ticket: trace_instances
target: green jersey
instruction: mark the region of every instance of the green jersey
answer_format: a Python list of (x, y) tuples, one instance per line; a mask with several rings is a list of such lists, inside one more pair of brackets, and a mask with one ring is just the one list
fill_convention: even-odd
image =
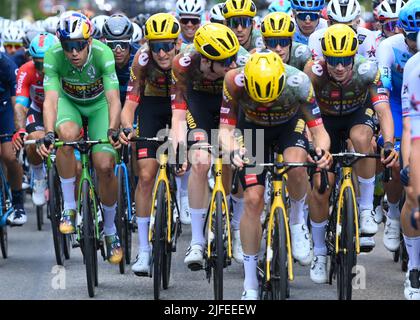
[(99, 101), (104, 98), (104, 92), (111, 90), (119, 90), (119, 84), (115, 69), (115, 63), (114, 56), (110, 48), (101, 42), (94, 39), (92, 43), (86, 63), (80, 69), (73, 66), (71, 62), (67, 59), (60, 43), (56, 44), (46, 52), (44, 60), (44, 69), (45, 73), (44, 80), (44, 91), (55, 91), (59, 92), (60, 96), (65, 96), (75, 103), (82, 105), (88, 105)]

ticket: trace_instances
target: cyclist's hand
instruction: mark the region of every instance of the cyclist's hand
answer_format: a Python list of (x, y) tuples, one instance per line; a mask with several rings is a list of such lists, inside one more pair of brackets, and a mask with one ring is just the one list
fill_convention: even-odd
[(308, 153), (308, 159), (310, 162), (314, 162), (317, 163), (318, 167), (322, 169), (329, 169), (332, 164), (332, 156), (329, 151), (322, 150), (322, 149), (318, 147), (314, 149), (318, 159), (315, 161)]
[(180, 177), (184, 175), (188, 169), (188, 162), (186, 161), (180, 166), (178, 166), (176, 171), (176, 175)]
[(398, 160), (399, 155), (398, 154), (394, 148), (394, 144), (390, 142), (385, 142), (384, 145), (383, 149), (381, 153), (381, 162), (388, 168), (395, 166)]
[(246, 149), (244, 148), (239, 148), (241, 149), (237, 149), (231, 152), (230, 157), (231, 162), (233, 165), (234, 166), (238, 168), (243, 168), (244, 164), (244, 156), (246, 153)]
[(130, 143), (130, 139), (132, 138), (133, 133), (133, 129), (131, 128), (124, 128), (124, 129), (120, 131), (119, 138), (120, 143), (124, 145), (128, 145)]
[(15, 132), (12, 138), (12, 140), (13, 148), (16, 150), (14, 151), (18, 151), (23, 147), (23, 143), (27, 135), (28, 135), (25, 129), (23, 128), (22, 128)]
[(117, 129), (109, 128), (107, 134), (109, 142), (110, 142), (114, 149), (119, 149), (121, 146), (119, 139), (119, 130)]
[(38, 144), (37, 145), (37, 153), (43, 158), (47, 158), (49, 155), (54, 146), (55, 140), (55, 136), (54, 132), (49, 131), (44, 137), (45, 138), (40, 139)]

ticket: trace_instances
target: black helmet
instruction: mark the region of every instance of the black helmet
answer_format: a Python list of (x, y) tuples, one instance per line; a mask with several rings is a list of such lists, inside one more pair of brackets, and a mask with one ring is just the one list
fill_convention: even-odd
[(103, 37), (107, 40), (122, 40), (131, 39), (134, 29), (131, 21), (125, 16), (121, 14), (114, 14), (106, 21), (103, 27)]
[(143, 27), (145, 25), (146, 21), (150, 16), (151, 15), (147, 14), (140, 13), (135, 17), (133, 18), (133, 22), (137, 24), (141, 27)]

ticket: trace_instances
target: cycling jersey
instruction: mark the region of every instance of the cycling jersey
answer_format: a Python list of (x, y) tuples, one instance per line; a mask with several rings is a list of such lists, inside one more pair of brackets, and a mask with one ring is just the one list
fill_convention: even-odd
[[(408, 60), (405, 66), (403, 74), (403, 81), (401, 93), (402, 112), (402, 116), (404, 117), (409, 116), (409, 112), (411, 107), (411, 98), (408, 93), (408, 88), (409, 82), (412, 77), (410, 76), (413, 74), (418, 73), (419, 68), (420, 64), (420, 52), (418, 52)], [(419, 91), (420, 89), (419, 87), (417, 91)]]
[(220, 123), (236, 126), (239, 109), (244, 113), (246, 120), (255, 124), (268, 127), (277, 126), (290, 120), (299, 112), (301, 112), (309, 127), (313, 127), (322, 124), (321, 114), (314, 97), (314, 90), (309, 78), (306, 74), (291, 66), (285, 64), (285, 83), (284, 88), (280, 96), (273, 102), (263, 104), (255, 101), (249, 97), (244, 85), (244, 68), (240, 68), (229, 71), (225, 76), (222, 105), (220, 112)]
[(373, 106), (379, 103), (384, 102), (388, 102), (388, 98), (382, 85), (378, 68), (375, 62), (368, 60), (360, 55), (356, 55), (353, 67), (353, 72), (352, 79), (346, 84), (340, 84), (331, 79), (327, 71), (326, 62), (322, 59), (314, 61), (310, 61), (305, 68), (305, 72), (311, 80), (315, 90), (315, 95), (319, 106), (323, 115), (338, 116), (340, 117), (345, 115), (350, 114), (360, 108), (364, 107), (369, 93)]
[(54, 91), (62, 93), (72, 101), (81, 105), (88, 105), (100, 101), (105, 97), (104, 92), (111, 90), (118, 90), (119, 86), (118, 79), (115, 70), (115, 63), (113, 54), (110, 48), (98, 40), (93, 39), (85, 65), (80, 69), (73, 66), (66, 57), (60, 43), (56, 44), (46, 52), (44, 60), (44, 68), (45, 72), (44, 81), (44, 87), (45, 91)]
[(407, 82), (407, 92), (410, 102), (410, 119), (411, 135), (411, 139), (414, 140), (420, 139), (420, 89), (419, 91), (420, 85), (420, 69), (418, 63), (416, 66), (416, 70), (411, 73)]
[(256, 48), (264, 48), (264, 44), (262, 36), (261, 31), (258, 29), (253, 28), (250, 36), (251, 38), (249, 44), (249, 46), (245, 47), (244, 45), (244, 47), (246, 50), (250, 51)]
[[(289, 60), (283, 62), (298, 69), (302, 71), (303, 71), (304, 68), (307, 62), (312, 59), (312, 54), (308, 46), (297, 42), (292, 42), (292, 44), (289, 55)], [(255, 49), (250, 52), (252, 53), (256, 52), (257, 49)]]
[(22, 49), (17, 51), (12, 55), (8, 55), (9, 58), (14, 61), (17, 66), (20, 67), (28, 61), (28, 59), (26, 55), (25, 50)]
[(379, 46), (377, 55), (379, 68), (384, 88), (390, 93), (390, 101), (394, 124), (395, 137), (400, 138), (402, 134), (402, 118), (401, 97), (402, 81), (405, 65), (410, 57), (413, 55), (410, 51), (405, 41), (405, 37), (401, 33), (388, 38), (381, 42)]
[[(16, 76), (18, 69), (15, 63), (4, 53), (0, 53), (0, 134), (11, 134), (15, 131), (14, 120), (14, 114), (13, 107), (11, 101), (11, 97), (16, 96)], [(1, 138), (0, 143), (3, 143), (11, 141), (11, 137), (7, 138)]]
[(120, 95), (121, 105), (123, 106), (125, 101), (127, 90), (128, 83), (130, 79), (130, 68), (133, 62), (135, 54), (139, 48), (137, 45), (133, 44), (131, 45), (130, 46), (130, 56), (129, 60), (125, 66), (121, 69), (120, 70), (116, 64), (116, 73), (118, 78), (119, 84)]
[(17, 79), (16, 96), (16, 102), (22, 105), (27, 108), (31, 107), (38, 111), (38, 112), (42, 111), (44, 99), (43, 74), (42, 74), (36, 70), (35, 65), (33, 61), (29, 61), (20, 67), (16, 79)]
[[(310, 36), (305, 36), (301, 31), (296, 22), (295, 23), (296, 27), (296, 31), (294, 35), (294, 41), (307, 45), (308, 45), (309, 37)], [(326, 20), (322, 18), (320, 18), (319, 22), (315, 29), (315, 33), (318, 30), (327, 28), (328, 26), (328, 24)]]
[(387, 39), (387, 38), (384, 33), (380, 30), (376, 31), (374, 31), (375, 36), (375, 40), (376, 48), (378, 48), (380, 44), (383, 40)]
[[(223, 88), (223, 77), (216, 80), (208, 80), (200, 70), (200, 65), (201, 57), (200, 53), (196, 51), (193, 45), (191, 45), (186, 47), (184, 51), (179, 54), (174, 58), (172, 66), (172, 72), (173, 84), (171, 88), (171, 101), (172, 109), (180, 109), (187, 110), (187, 104), (185, 98), (187, 95), (188, 86), (192, 86), (193, 91), (206, 92), (215, 95), (221, 95)], [(236, 61), (239, 66), (243, 66), (250, 54), (244, 49), (240, 48)]]
[[(357, 53), (370, 60), (376, 61), (376, 43), (375, 34), (371, 31), (367, 29), (362, 27), (357, 27), (357, 34), (359, 45)], [(326, 28), (317, 31), (312, 34), (309, 38), (308, 45), (312, 52), (314, 59), (317, 59), (323, 56), (321, 45), (321, 40), (325, 34)]]

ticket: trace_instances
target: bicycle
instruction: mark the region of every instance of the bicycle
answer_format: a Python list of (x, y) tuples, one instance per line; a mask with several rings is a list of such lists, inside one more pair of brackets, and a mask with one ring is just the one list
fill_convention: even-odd
[[(176, 201), (176, 184), (175, 177), (176, 171), (174, 165), (168, 163), (169, 158), (168, 153), (168, 147), (165, 152), (159, 153), (159, 167), (152, 195), (152, 205), (149, 229), (149, 242), (152, 243), (152, 262), (150, 266), (149, 276), (153, 277), (154, 299), (158, 300), (160, 296), (160, 291), (161, 285), (164, 290), (168, 288), (170, 280), (170, 273), (172, 258), (172, 252), (176, 252), (176, 248), (177, 240), (182, 231), (179, 215), (179, 207)], [(131, 137), (130, 142), (145, 141), (160, 142), (162, 139), (158, 137), (149, 138), (145, 137)], [(166, 134), (163, 143), (171, 141)]]
[[(270, 179), (269, 185), (271, 189), (268, 203), (265, 210), (266, 214), (262, 227), (262, 234), (265, 235), (265, 247), (263, 258), (257, 265), (257, 271), (260, 284), (259, 287), (260, 300), (286, 300), (290, 295), (289, 282), (294, 280), (290, 232), (287, 212), (286, 199), (285, 177), (288, 171), (294, 168), (304, 167), (316, 169), (318, 164), (309, 162), (284, 162), (281, 154), (277, 154), (275, 163), (259, 163), (251, 165), (245, 163), (244, 168), (249, 168), (258, 166), (267, 168)], [(321, 192), (324, 192), (328, 184), (325, 170), (321, 170)], [(234, 184), (237, 184), (237, 173), (235, 171)]]

